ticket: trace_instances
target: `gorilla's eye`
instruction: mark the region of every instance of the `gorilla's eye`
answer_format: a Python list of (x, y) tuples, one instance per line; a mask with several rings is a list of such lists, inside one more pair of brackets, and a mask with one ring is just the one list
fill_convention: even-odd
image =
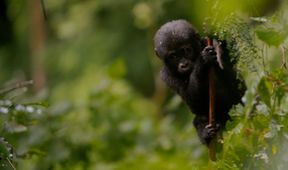
[(176, 52), (172, 52), (169, 54), (169, 58), (173, 59), (171, 60), (176, 60), (180, 58), (177, 54)]
[(192, 53), (193, 51), (194, 50), (190, 47), (188, 47), (184, 50), (186, 50), (186, 53)]
[(190, 54), (194, 51), (193, 50), (190, 46), (186, 46), (182, 48), (182, 50), (185, 55), (192, 55)]

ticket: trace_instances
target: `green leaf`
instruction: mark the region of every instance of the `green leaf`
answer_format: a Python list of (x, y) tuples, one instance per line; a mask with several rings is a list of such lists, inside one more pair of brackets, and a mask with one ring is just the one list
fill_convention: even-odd
[(284, 33), (270, 29), (271, 30), (257, 30), (256, 33), (259, 39), (266, 43), (267, 44), (273, 46), (278, 46), (283, 43), (284, 39), (285, 41), (286, 35)]
[(271, 91), (272, 87), (270, 83), (268, 81), (267, 82), (265, 78), (262, 78), (258, 85), (258, 89), (257, 90), (260, 97), (265, 104), (270, 108), (271, 108)]
[(38, 101), (40, 102), (36, 102), (26, 103), (22, 105), (29, 106), (41, 106), (47, 108), (49, 107), (49, 103), (46, 101)]
[(276, 96), (277, 100), (277, 105), (280, 106), (282, 100), (285, 95), (285, 89), (284, 91), (283, 87), (278, 87), (275, 91)]

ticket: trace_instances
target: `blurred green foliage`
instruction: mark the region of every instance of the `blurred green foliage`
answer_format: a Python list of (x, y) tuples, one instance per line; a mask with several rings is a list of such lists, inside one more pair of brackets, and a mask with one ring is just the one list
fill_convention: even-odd
[[(33, 78), (35, 63), (31, 41), (35, 35), (31, 30), (31, 13), (33, 0), (5, 0), (0, 2), (0, 69), (1, 73), (0, 104), (0, 169), (48, 170), (76, 169), (106, 170), (163, 169), (167, 170), (204, 169), (283, 169), (287, 168), (288, 112), (287, 31), (288, 5), (285, 1), (254, 0), (237, 1), (219, 0), (190, 1), (162, 0), (120, 0), (116, 1), (108, 0), (72, 0), (43, 0), (45, 6), (38, 6), (46, 11), (44, 46), (35, 57), (40, 59), (42, 75), (46, 80), (45, 88), (34, 90), (30, 81), (23, 81)], [(192, 22), (203, 36), (209, 34), (227, 40), (233, 60), (238, 61), (237, 68), (247, 83), (248, 89), (243, 99), (245, 106), (238, 105), (230, 111), (233, 121), (228, 123), (223, 141), (223, 149), (217, 156), (217, 162), (209, 161), (206, 147), (200, 144), (192, 124), (193, 116), (179, 98), (165, 88), (159, 79), (160, 63), (154, 55), (153, 48), (153, 35), (160, 25), (170, 20), (184, 18)]]

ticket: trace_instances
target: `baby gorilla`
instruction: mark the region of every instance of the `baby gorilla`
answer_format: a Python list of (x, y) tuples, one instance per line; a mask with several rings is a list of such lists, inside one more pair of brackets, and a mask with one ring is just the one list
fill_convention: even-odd
[[(208, 145), (211, 140), (216, 134), (216, 132), (223, 129), (226, 123), (230, 118), (228, 113), (232, 106), (241, 102), (241, 99), (246, 89), (244, 82), (237, 79), (237, 74), (233, 67), (233, 64), (230, 60), (229, 54), (224, 42), (218, 49), (219, 53), (221, 53), (221, 62), (218, 57), (213, 46), (207, 46), (205, 40), (200, 38), (200, 36), (190, 23), (184, 20), (176, 20), (164, 24), (156, 33), (154, 38), (155, 54), (163, 61), (164, 66), (161, 72), (161, 78), (169, 87), (179, 94), (189, 107), (190, 109), (196, 116), (193, 122), (202, 143)], [(216, 126), (212, 127), (208, 122), (209, 112), (209, 71), (212, 66), (215, 71), (214, 83), (215, 85), (215, 122)]]

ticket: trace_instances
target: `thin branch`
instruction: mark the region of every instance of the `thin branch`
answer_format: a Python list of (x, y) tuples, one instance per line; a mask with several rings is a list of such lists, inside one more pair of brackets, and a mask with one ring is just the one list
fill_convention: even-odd
[(15, 90), (16, 89), (17, 89), (28, 86), (28, 85), (32, 85), (33, 84), (33, 80), (28, 80), (30, 81), (26, 81), (20, 82), (11, 87), (5, 88), (7, 89), (0, 90), (0, 96), (2, 96), (10, 92)]
[(285, 52), (286, 50), (284, 46), (282, 45), (279, 47), (281, 48), (282, 56), (281, 55), (282, 59), (282, 63), (281, 68), (283, 68), (287, 70), (287, 62), (285, 56)]
[(12, 167), (13, 170), (17, 170), (16, 169), (12, 163), (9, 159), (10, 158), (6, 158), (6, 159), (11, 167)]
[(45, 20), (47, 21), (47, 19), (48, 19), (46, 10), (44, 0), (41, 0), (41, 6), (43, 14)]

